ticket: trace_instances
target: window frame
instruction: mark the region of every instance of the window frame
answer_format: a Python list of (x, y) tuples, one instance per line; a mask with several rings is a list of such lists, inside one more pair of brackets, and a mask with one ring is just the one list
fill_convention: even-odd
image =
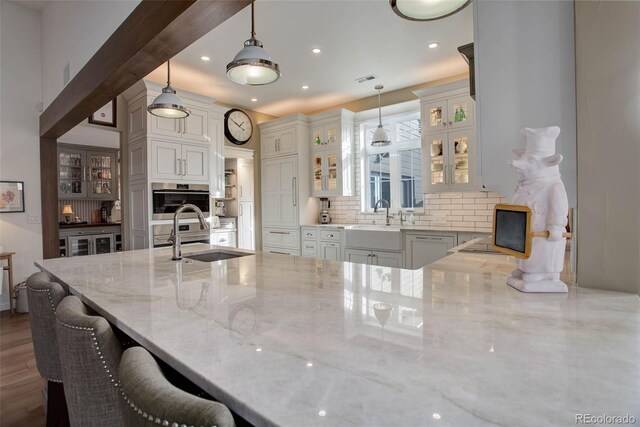
[[(365, 120), (358, 123), (359, 134), (361, 177), (360, 181), (361, 201), (361, 213), (374, 213), (371, 207), (369, 156), (382, 153), (389, 153), (390, 162), (391, 194), (390, 209), (394, 212), (402, 211), (404, 212), (411, 211), (419, 214), (424, 213), (424, 200), (422, 207), (406, 208), (401, 208), (402, 180), (399, 170), (399, 152), (409, 150), (422, 149), (422, 133), (418, 139), (400, 142), (397, 141), (397, 123), (403, 121), (421, 118), (419, 109), (383, 117), (382, 122), (390, 137), (392, 144), (381, 147), (372, 147), (367, 142), (367, 130), (378, 126), (378, 119)], [(421, 150), (421, 163), (424, 170), (424, 163), (422, 159), (424, 154)]]

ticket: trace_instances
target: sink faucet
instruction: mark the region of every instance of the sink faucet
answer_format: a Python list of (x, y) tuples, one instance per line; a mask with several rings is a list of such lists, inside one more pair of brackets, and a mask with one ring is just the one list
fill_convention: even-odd
[(386, 226), (390, 226), (390, 220), (393, 216), (389, 214), (389, 203), (387, 200), (380, 198), (375, 204), (374, 209), (374, 213), (378, 213), (378, 207), (383, 203), (385, 204), (386, 210)]
[(181, 251), (181, 239), (179, 231), (179, 218), (182, 212), (188, 210), (192, 210), (197, 214), (201, 230), (209, 229), (209, 227), (205, 220), (203, 213), (198, 207), (192, 204), (183, 204), (175, 212), (173, 220), (173, 228), (170, 236), (168, 240), (172, 245), (173, 253), (172, 260), (182, 260)]
[(403, 226), (404, 224), (404, 219), (402, 210), (400, 209), (398, 212), (400, 222), (400, 226)]

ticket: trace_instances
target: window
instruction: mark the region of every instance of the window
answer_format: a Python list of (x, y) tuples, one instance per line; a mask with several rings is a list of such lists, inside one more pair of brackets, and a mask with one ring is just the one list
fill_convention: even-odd
[(390, 145), (382, 147), (371, 147), (370, 142), (378, 122), (374, 120), (361, 124), (361, 134), (363, 142), (361, 146), (363, 174), (362, 187), (363, 195), (363, 210), (372, 211), (377, 201), (381, 199), (388, 201), (391, 209), (422, 209), (424, 205), (424, 198), (422, 184), (422, 166), (421, 125), (419, 111), (385, 118), (383, 125), (392, 140)]

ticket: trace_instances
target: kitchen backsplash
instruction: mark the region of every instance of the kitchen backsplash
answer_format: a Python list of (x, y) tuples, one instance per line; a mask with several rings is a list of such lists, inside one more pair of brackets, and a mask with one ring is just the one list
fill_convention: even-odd
[[(498, 193), (477, 191), (468, 191), (466, 192), (452, 192), (429, 194), (425, 194), (425, 207), (423, 213), (414, 213), (416, 225), (447, 228), (453, 227), (476, 228), (490, 231), (492, 226), (493, 207), (499, 203), (504, 203), (508, 201)], [(331, 205), (330, 212), (333, 223), (346, 223), (369, 224), (375, 220), (377, 224), (383, 224), (385, 219), (385, 210), (381, 209), (381, 213), (369, 213), (361, 212), (360, 196), (351, 197), (330, 197)], [(399, 218), (396, 211), (390, 211), (394, 216), (391, 224), (399, 224)]]
[(58, 200), (58, 208), (59, 222), (65, 222), (65, 218), (62, 214), (62, 212), (64, 205), (68, 204), (72, 206), (73, 215), (71, 219), (78, 217), (82, 221), (91, 222), (91, 213), (96, 210), (100, 210), (103, 202), (96, 200)]

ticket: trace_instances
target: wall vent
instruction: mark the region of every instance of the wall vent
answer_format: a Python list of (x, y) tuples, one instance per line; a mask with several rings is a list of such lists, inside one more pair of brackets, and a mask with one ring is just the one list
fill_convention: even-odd
[(376, 79), (376, 76), (374, 75), (368, 75), (356, 79), (356, 80), (358, 83), (362, 83)]

